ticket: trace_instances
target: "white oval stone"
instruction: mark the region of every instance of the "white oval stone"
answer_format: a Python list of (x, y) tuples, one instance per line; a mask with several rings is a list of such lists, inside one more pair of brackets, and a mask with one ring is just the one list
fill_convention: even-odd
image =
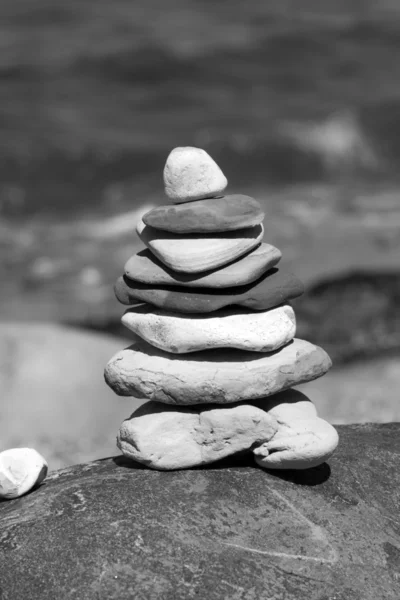
[(231, 232), (207, 234), (192, 234), (182, 235), (158, 230), (147, 225), (140, 219), (137, 225), (137, 233), (143, 242), (161, 262), (175, 271), (187, 273), (197, 273), (214, 269), (232, 262), (258, 245), (262, 240), (264, 233), (263, 224)]
[(224, 349), (208, 350), (184, 355), (168, 354), (138, 338), (133, 345), (115, 355), (106, 366), (105, 373), (106, 382), (120, 396), (132, 396), (171, 404), (190, 405), (204, 403), (212, 403), (225, 404), (265, 397), (298, 384), (318, 378), (331, 368), (331, 360), (324, 350), (304, 340), (296, 339), (277, 351), (270, 353), (260, 353), (234, 349)]
[(314, 406), (305, 395), (295, 390), (288, 390), (269, 398), (265, 404), (256, 404), (267, 410), (269, 414), (277, 420), (279, 427), (277, 432), (272, 439), (253, 449), (254, 458), (258, 465), (270, 469), (305, 469), (317, 466), (323, 463), (333, 454), (338, 444), (338, 434), (334, 427), (324, 420), (318, 417)]
[(148, 402), (135, 411), (131, 417), (122, 423), (117, 439), (117, 444), (124, 455), (149, 467), (163, 470), (189, 468), (195, 466), (210, 463), (236, 453), (250, 450), (254, 444), (259, 444), (273, 437), (278, 427), (275, 419), (260, 409), (250, 405), (237, 405), (226, 408), (216, 407), (208, 408), (203, 406), (194, 408), (166, 406), (156, 402)]
[(211, 157), (203, 149), (192, 147), (177, 147), (171, 151), (166, 162), (163, 173), (165, 190), (166, 195), (175, 203), (179, 203), (214, 197), (221, 194), (225, 189), (228, 183), (226, 178), (219, 167)]
[(159, 309), (145, 304), (128, 310), (121, 319), (123, 324), (150, 344), (164, 351), (178, 354), (225, 347), (261, 352), (271, 352), (286, 344), (294, 338), (296, 329), (295, 315), (291, 306), (287, 305), (265, 311), (253, 311), (236, 307), (227, 308), (215, 312), (203, 314), (179, 314)]
[(36, 450), (29, 448), (14, 448), (0, 452), (0, 498), (7, 499), (11, 499), (16, 498), (24, 494), (43, 481), (47, 474), (48, 468), (47, 462)]

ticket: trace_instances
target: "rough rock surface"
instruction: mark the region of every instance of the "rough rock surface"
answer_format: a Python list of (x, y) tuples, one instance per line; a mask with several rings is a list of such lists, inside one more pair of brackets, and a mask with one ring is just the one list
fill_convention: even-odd
[(237, 453), (250, 450), (254, 444), (259, 445), (273, 437), (277, 430), (277, 424), (274, 418), (258, 408), (250, 405), (234, 405), (227, 408), (203, 406), (192, 408), (167, 406), (157, 402), (148, 402), (140, 407), (131, 417), (122, 423), (116, 443), (124, 455), (152, 468), (166, 470), (185, 468), (207, 464)]
[(294, 338), (296, 329), (295, 315), (291, 306), (287, 305), (266, 311), (251, 311), (247, 309), (233, 308), (222, 309), (217, 312), (199, 315), (181, 315), (152, 307), (148, 305), (141, 305), (126, 311), (121, 320), (123, 324), (150, 344), (164, 351), (174, 353), (186, 353), (216, 348), (233, 348), (261, 352), (271, 352), (286, 344)]
[(137, 232), (140, 238), (156, 257), (168, 267), (178, 272), (191, 273), (198, 273), (214, 269), (230, 263), (257, 246), (262, 240), (264, 233), (263, 225), (261, 224), (245, 229), (238, 230), (234, 232), (207, 234), (189, 234), (184, 236), (168, 232), (162, 232), (145, 224), (140, 219), (137, 225)]
[(226, 287), (246, 285), (257, 280), (268, 270), (275, 266), (281, 258), (282, 254), (276, 247), (263, 243), (255, 249), (231, 263), (218, 269), (198, 274), (179, 273), (170, 269), (155, 257), (149, 249), (143, 250), (131, 257), (125, 265), (125, 274), (129, 279), (152, 285), (168, 285), (173, 286), (196, 287), (227, 288)]
[(340, 445), (328, 463), (303, 471), (270, 471), (254, 467), (254, 458), (226, 460), (206, 468), (170, 472), (152, 471), (122, 456), (79, 465), (49, 474), (44, 485), (26, 497), (0, 503), (0, 585), (4, 599), (51, 600), (55, 598), (117, 600), (146, 599), (185, 600), (192, 598), (251, 600), (271, 597), (287, 600), (378, 600), (397, 600), (400, 596), (400, 531), (397, 518), (400, 492), (400, 424), (339, 426)]
[(12, 499), (23, 495), (30, 491), (34, 486), (38, 485), (46, 478), (48, 467), (46, 460), (35, 449), (29, 448), (13, 448), (0, 452), (0, 499)]
[(157, 229), (182, 234), (232, 231), (254, 226), (262, 222), (265, 215), (258, 201), (248, 196), (236, 194), (223, 196), (215, 199), (208, 199), (177, 205), (165, 205), (157, 207), (146, 213), (142, 218), (145, 224)]
[(133, 305), (143, 301), (155, 306), (181, 313), (208, 313), (230, 305), (238, 305), (255, 310), (266, 310), (287, 302), (301, 295), (304, 291), (304, 285), (293, 275), (274, 268), (265, 273), (261, 278), (251, 284), (229, 288), (218, 289), (208, 288), (188, 288), (173, 286), (159, 286), (143, 284), (129, 279), (125, 276), (118, 279), (114, 288), (117, 299), (124, 305)]
[(210, 198), (221, 194), (227, 186), (227, 180), (219, 167), (211, 157), (203, 149), (192, 147), (177, 147), (170, 152), (165, 165), (163, 176), (166, 195), (175, 203), (186, 202), (206, 198)]
[(157, 402), (148, 402), (135, 411), (121, 426), (117, 440), (118, 446), (124, 455), (151, 468), (164, 470), (186, 468), (214, 462), (224, 457), (252, 450), (259, 465), (268, 468), (291, 469), (304, 469), (320, 465), (333, 454), (338, 442), (337, 432), (329, 423), (317, 417), (315, 408), (306, 396), (294, 390), (287, 391), (259, 400), (255, 406), (250, 403), (230, 405), (226, 407), (203, 405), (192, 407), (170, 407)]
[(303, 382), (318, 378), (328, 371), (331, 365), (331, 360), (324, 350), (304, 340), (295, 339), (277, 352), (263, 354), (241, 350), (219, 349), (188, 354), (184, 356), (168, 354), (150, 345), (139, 338), (132, 346), (117, 353), (108, 363), (105, 370), (105, 378), (108, 385), (120, 396), (132, 396), (172, 404), (190, 405), (204, 403), (214, 403), (223, 404), (265, 397)]

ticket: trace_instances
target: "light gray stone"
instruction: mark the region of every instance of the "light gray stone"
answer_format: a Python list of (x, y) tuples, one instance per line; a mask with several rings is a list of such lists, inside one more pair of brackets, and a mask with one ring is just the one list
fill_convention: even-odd
[(324, 350), (304, 340), (296, 339), (276, 352), (262, 354), (243, 350), (223, 349), (210, 350), (183, 355), (168, 354), (150, 345), (138, 338), (132, 346), (116, 354), (108, 363), (105, 370), (105, 378), (108, 385), (120, 396), (131, 396), (173, 404), (190, 405), (202, 403), (214, 403), (223, 404), (265, 397), (298, 384), (318, 378), (328, 371), (331, 365), (331, 360)]
[(262, 406), (270, 415), (275, 418), (279, 426), (277, 432), (272, 439), (253, 449), (254, 458), (258, 465), (270, 469), (306, 469), (323, 463), (332, 455), (338, 444), (339, 439), (336, 429), (326, 421), (317, 417), (317, 412), (314, 406), (304, 394), (294, 390), (288, 390), (269, 398), (270, 402)]
[(163, 175), (164, 179), (165, 193), (174, 203), (178, 203), (213, 197), (220, 195), (225, 189), (228, 183), (226, 178), (219, 167), (211, 157), (203, 149), (192, 147), (177, 147), (171, 151), (166, 162)]
[(226, 407), (201, 405), (196, 407), (170, 407), (154, 401), (144, 404), (122, 423), (116, 443), (124, 455), (151, 468), (163, 470), (188, 468), (209, 463), (234, 454), (253, 451), (256, 463), (265, 468), (278, 469), (303, 469), (319, 465), (332, 455), (338, 443), (337, 432), (330, 424), (317, 417), (316, 409), (307, 397), (295, 390), (291, 389), (257, 401), (230, 405)]
[(38, 485), (46, 478), (48, 467), (46, 460), (34, 449), (28, 448), (13, 448), (0, 452), (0, 499), (11, 499), (19, 497), (28, 492), (36, 485)]
[(254, 444), (260, 444), (272, 438), (278, 429), (275, 419), (260, 409), (250, 405), (238, 405), (227, 408), (202, 406), (195, 409), (184, 407), (171, 407), (155, 402), (148, 402), (140, 407), (131, 417), (122, 423), (117, 439), (117, 444), (124, 455), (152, 468), (163, 470), (188, 468), (213, 462), (230, 455), (245, 451), (249, 451)]
[(225, 288), (246, 285), (255, 281), (279, 262), (282, 256), (281, 251), (265, 242), (253, 250), (231, 263), (215, 270), (197, 274), (179, 273), (170, 269), (157, 259), (148, 248), (132, 256), (125, 265), (125, 275), (132, 280), (151, 285), (169, 285), (186, 287), (211, 288)]
[(253, 311), (236, 307), (227, 308), (214, 313), (200, 314), (180, 314), (155, 308), (145, 304), (128, 310), (123, 316), (121, 320), (123, 324), (150, 344), (167, 352), (181, 354), (216, 348), (235, 348), (252, 351), (263, 352), (271, 352), (286, 344), (294, 338), (296, 328), (295, 315), (291, 306), (287, 305), (265, 311)]
[(191, 234), (183, 235), (160, 231), (144, 224), (141, 218), (137, 225), (137, 232), (141, 240), (154, 254), (160, 261), (173, 270), (186, 273), (198, 273), (218, 268), (235, 260), (257, 246), (262, 240), (264, 233), (263, 224), (252, 227), (231, 232), (210, 234)]

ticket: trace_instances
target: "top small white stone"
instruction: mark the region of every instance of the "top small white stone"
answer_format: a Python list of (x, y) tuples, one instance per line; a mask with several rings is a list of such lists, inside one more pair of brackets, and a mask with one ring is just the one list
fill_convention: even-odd
[(180, 203), (207, 198), (211, 198), (220, 195), (226, 187), (228, 182), (221, 170), (215, 162), (204, 150), (193, 147), (176, 147), (169, 155), (166, 162), (164, 170), (164, 182), (166, 195), (175, 203)]

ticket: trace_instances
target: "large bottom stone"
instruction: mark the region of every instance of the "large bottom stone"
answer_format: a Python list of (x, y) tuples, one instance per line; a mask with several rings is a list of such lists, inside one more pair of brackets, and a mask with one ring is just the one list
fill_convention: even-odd
[(56, 598), (129, 600), (133, 598), (175, 600), (193, 598), (249, 600), (253, 599), (318, 600), (333, 598), (344, 600), (397, 600), (400, 596), (400, 546), (397, 520), (400, 483), (400, 424), (339, 426), (340, 444), (329, 463), (303, 471), (271, 472), (255, 467), (253, 459), (224, 461), (208, 468), (170, 472), (154, 472), (120, 456), (51, 473), (41, 487), (27, 496), (0, 504), (0, 593), (5, 599), (52, 600)]
[(132, 396), (172, 404), (188, 405), (208, 403), (224, 404), (265, 397), (304, 382), (318, 378), (331, 368), (331, 360), (325, 351), (304, 340), (296, 339), (276, 352), (262, 354), (255, 352), (225, 349), (211, 350), (184, 355), (168, 354), (151, 346), (139, 338), (132, 346), (117, 353), (108, 363), (105, 370), (105, 378), (108, 385), (120, 396)]
[(285, 469), (304, 469), (320, 465), (331, 456), (338, 443), (337, 431), (327, 422), (317, 417), (315, 407), (304, 394), (294, 390), (289, 390), (257, 402), (257, 407), (250, 403), (230, 405), (226, 407), (201, 405), (192, 408), (167, 406), (156, 402), (149, 402), (141, 406), (120, 428), (117, 443), (123, 454), (151, 468), (164, 470), (179, 469), (208, 464), (231, 455), (253, 450), (257, 464), (263, 467)]
[(217, 312), (203, 315), (183, 315), (158, 309), (145, 304), (128, 310), (123, 316), (121, 320), (123, 324), (150, 344), (164, 351), (179, 354), (211, 349), (216, 348), (235, 348), (260, 352), (272, 352), (294, 339), (296, 328), (295, 314), (291, 306), (286, 305), (267, 311), (251, 311), (244, 309), (227, 308)]

